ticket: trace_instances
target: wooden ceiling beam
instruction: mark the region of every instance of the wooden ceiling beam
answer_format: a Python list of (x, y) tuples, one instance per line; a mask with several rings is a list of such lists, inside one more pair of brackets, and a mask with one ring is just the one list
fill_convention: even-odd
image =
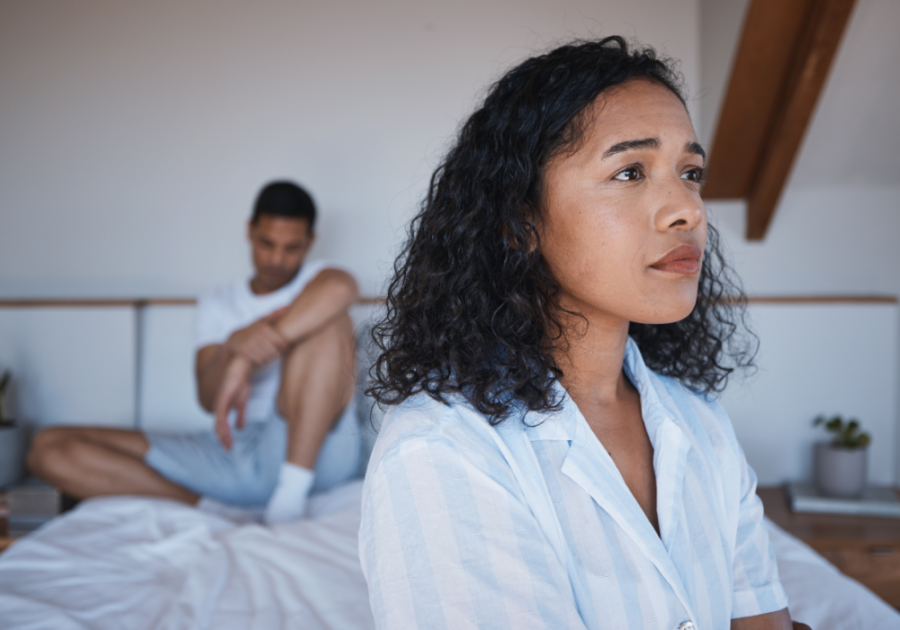
[(786, 76), (794, 53), (795, 43), (799, 36), (813, 0), (752, 0), (745, 16), (743, 31), (736, 53), (713, 139), (708, 166), (709, 176), (703, 191), (704, 197), (711, 199), (746, 199), (751, 191), (758, 165), (772, 121), (772, 117), (781, 100)]
[(703, 191), (705, 199), (747, 199), (747, 239), (762, 241), (771, 221), (817, 103), (856, 0), (752, 0), (745, 19), (744, 27), (710, 152), (709, 177)]

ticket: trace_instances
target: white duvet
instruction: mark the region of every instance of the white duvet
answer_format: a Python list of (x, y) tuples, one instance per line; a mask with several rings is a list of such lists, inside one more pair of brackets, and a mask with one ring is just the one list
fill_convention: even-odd
[[(288, 628), (350, 630), (373, 628), (366, 587), (357, 556), (357, 537), (361, 482), (352, 483), (310, 501), (310, 520), (271, 528), (250, 524), (240, 524), (170, 501), (128, 497), (93, 499), (0, 554), (0, 629), (94, 630), (195, 629), (235, 630)], [(819, 629), (900, 629), (900, 615), (854, 581), (847, 579), (802, 543), (770, 524), (771, 537), (794, 618)]]

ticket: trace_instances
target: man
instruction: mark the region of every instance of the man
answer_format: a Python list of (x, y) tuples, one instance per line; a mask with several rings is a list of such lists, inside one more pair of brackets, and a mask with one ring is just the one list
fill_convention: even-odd
[(225, 512), (229, 506), (264, 509), (264, 520), (271, 524), (302, 518), (308, 493), (325, 490), (357, 474), (361, 441), (353, 400), (355, 373), (353, 327), (347, 312), (358, 296), (357, 284), (349, 274), (320, 261), (303, 263), (314, 239), (315, 206), (307, 193), (290, 182), (275, 182), (265, 187), (258, 196), (248, 230), (255, 272), (253, 277), (217, 289), (199, 299), (196, 316), (196, 380), (200, 405), (215, 416), (215, 431), (187, 434), (164, 434), (114, 429), (74, 427), (51, 427), (37, 435), (27, 460), (31, 471), (76, 498), (122, 494), (165, 497)]

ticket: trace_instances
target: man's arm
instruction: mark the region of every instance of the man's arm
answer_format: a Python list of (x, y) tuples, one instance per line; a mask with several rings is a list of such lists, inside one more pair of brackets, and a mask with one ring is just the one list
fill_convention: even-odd
[(323, 269), (285, 309), (283, 315), (277, 319), (274, 328), (286, 341), (289, 347), (300, 343), (317, 332), (333, 320), (347, 311), (357, 300), (359, 295), (356, 281), (349, 273), (336, 269)]
[(246, 327), (235, 331), (224, 344), (211, 344), (200, 349), (196, 354), (195, 367), (198, 396), (201, 405), (207, 412), (212, 412), (216, 396), (224, 379), (227, 368), (235, 356), (242, 356), (253, 366), (263, 365), (273, 360), (287, 348), (287, 341), (274, 329), (274, 324), (284, 313), (285, 309), (281, 308)]
[(202, 408), (206, 411), (212, 413), (216, 395), (228, 365), (233, 355), (227, 348), (225, 344), (214, 344), (202, 348), (196, 353), (195, 366), (195, 373), (197, 385), (198, 400)]
[(355, 280), (348, 273), (334, 269), (326, 269), (319, 273), (286, 308), (270, 315), (233, 334), (226, 343), (219, 347), (211, 346), (203, 348), (198, 352), (196, 364), (198, 395), (204, 408), (215, 414), (215, 431), (225, 447), (230, 449), (232, 438), (227, 419), (231, 409), (237, 409), (237, 427), (243, 427), (245, 406), (250, 394), (250, 375), (253, 369), (271, 361), (291, 346), (300, 344), (347, 310), (358, 299), (358, 290)]
[(293, 345), (300, 343), (349, 308), (358, 299), (358, 290), (355, 280), (348, 273), (335, 269), (325, 269), (312, 279), (290, 305), (262, 318), (249, 326), (234, 332), (224, 344), (214, 344), (201, 348), (196, 354), (195, 369), (199, 403), (208, 412), (214, 412), (216, 399), (229, 365), (236, 355), (243, 356), (254, 368), (269, 363)]

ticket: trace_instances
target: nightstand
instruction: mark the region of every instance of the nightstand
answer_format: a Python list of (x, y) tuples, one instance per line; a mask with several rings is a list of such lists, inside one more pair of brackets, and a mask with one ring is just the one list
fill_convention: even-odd
[(0, 492), (0, 553), (6, 550), (16, 539), (8, 536), (7, 527), (7, 520), (8, 508), (6, 494), (5, 492)]
[(758, 489), (758, 494), (764, 503), (766, 516), (787, 532), (798, 538), (815, 550), (845, 574), (859, 581), (892, 606), (900, 611), (900, 519), (803, 513), (791, 513), (783, 487), (766, 487)]

